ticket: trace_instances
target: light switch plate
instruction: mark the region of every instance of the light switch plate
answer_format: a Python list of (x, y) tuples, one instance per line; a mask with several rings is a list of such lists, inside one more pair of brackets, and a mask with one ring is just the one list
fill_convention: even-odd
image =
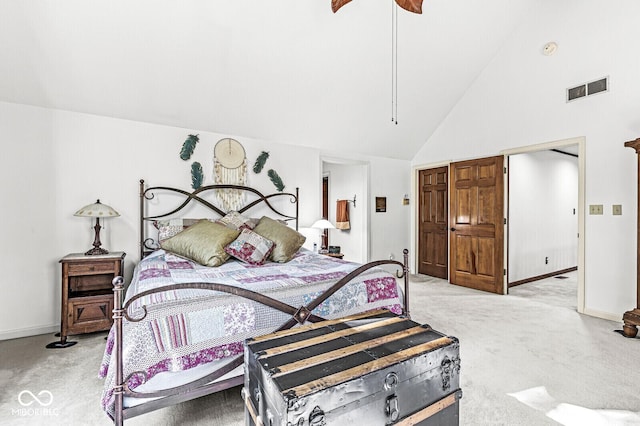
[(612, 214), (615, 215), (622, 215), (622, 205), (618, 204), (614, 204), (616, 205), (612, 205)]
[(589, 208), (589, 214), (592, 215), (603, 215), (603, 205), (601, 204), (597, 204), (599, 205), (590, 205)]

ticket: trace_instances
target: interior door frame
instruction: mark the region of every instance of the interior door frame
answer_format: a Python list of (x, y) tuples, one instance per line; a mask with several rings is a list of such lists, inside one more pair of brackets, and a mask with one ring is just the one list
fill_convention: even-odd
[[(578, 260), (577, 311), (582, 314), (588, 314), (585, 310), (585, 208), (586, 142), (586, 137), (577, 137), (537, 144), (516, 148), (501, 151), (500, 154), (506, 156), (555, 149), (578, 144), (578, 250)], [(505, 213), (508, 219), (508, 185), (505, 185)], [(505, 232), (506, 243), (505, 250), (508, 250), (508, 220)], [(506, 268), (508, 268), (508, 258), (505, 257)], [(507, 281), (505, 278), (505, 285), (507, 285)], [(506, 179), (508, 179), (508, 169)]]

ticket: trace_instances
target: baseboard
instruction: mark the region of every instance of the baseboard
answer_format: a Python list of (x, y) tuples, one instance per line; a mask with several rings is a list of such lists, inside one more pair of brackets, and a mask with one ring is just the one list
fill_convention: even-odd
[(620, 327), (622, 327), (623, 321), (622, 319), (624, 312), (620, 312), (619, 314), (614, 314), (606, 312), (590, 309), (585, 309), (583, 314), (594, 317), (615, 322), (620, 323)]
[(0, 331), (0, 341), (5, 340), (27, 337), (44, 334), (57, 333), (60, 329), (60, 324), (54, 325), (34, 327), (18, 329), (2, 331)]
[(561, 274), (570, 272), (577, 271), (578, 267), (576, 266), (574, 267), (568, 268), (552, 272), (545, 274), (516, 281), (512, 282), (508, 284), (508, 288), (511, 288), (520, 285), (556, 276)]

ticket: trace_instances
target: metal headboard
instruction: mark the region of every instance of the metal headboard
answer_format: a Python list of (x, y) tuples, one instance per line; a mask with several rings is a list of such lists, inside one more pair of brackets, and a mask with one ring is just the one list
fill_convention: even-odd
[[(284, 221), (295, 221), (295, 229), (298, 230), (299, 204), (299, 188), (295, 188), (295, 194), (291, 193), (279, 192), (266, 195), (251, 187), (227, 184), (210, 185), (204, 186), (190, 192), (178, 188), (159, 186), (145, 188), (145, 180), (140, 179), (140, 258), (142, 259), (145, 255), (158, 248), (157, 240), (146, 236), (146, 223), (155, 220), (172, 216), (184, 209), (194, 201), (223, 217), (228, 213), (216, 206), (206, 199), (207, 195), (214, 198), (218, 190), (236, 190), (254, 194), (255, 199), (235, 211), (243, 213), (254, 207), (263, 203)], [(166, 212), (147, 216), (145, 212), (146, 202), (155, 198), (155, 194), (160, 192), (184, 195), (185, 200), (175, 208)], [(272, 205), (270, 201), (280, 197), (289, 197), (289, 202), (295, 205), (295, 215), (289, 215), (282, 212)]]

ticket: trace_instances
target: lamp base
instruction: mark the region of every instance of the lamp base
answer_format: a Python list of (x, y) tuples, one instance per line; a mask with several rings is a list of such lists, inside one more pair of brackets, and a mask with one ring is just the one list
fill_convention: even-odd
[(99, 236), (101, 227), (100, 224), (100, 219), (98, 216), (96, 219), (96, 224), (94, 227), (95, 232), (95, 236), (93, 244), (94, 248), (87, 251), (84, 255), (104, 255), (109, 253), (107, 250), (100, 247), (101, 245), (100, 238)]
[(100, 247), (95, 247), (91, 249), (84, 253), (86, 255), (104, 255), (109, 253), (108, 250), (104, 249)]

